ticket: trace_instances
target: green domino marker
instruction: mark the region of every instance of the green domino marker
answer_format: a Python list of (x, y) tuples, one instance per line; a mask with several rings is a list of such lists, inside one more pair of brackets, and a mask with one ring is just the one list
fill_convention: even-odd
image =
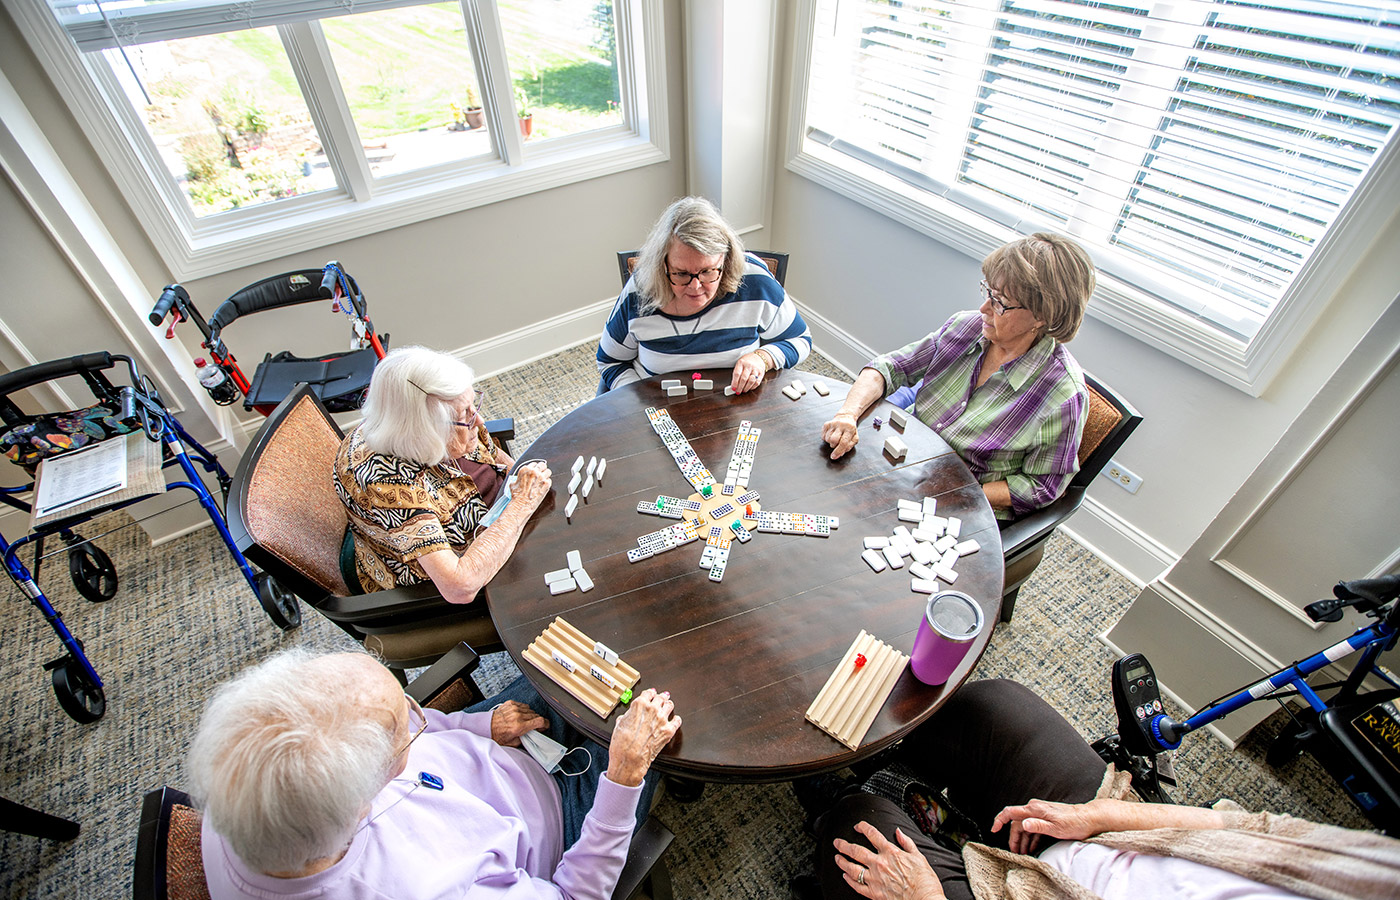
[(619, 696), (619, 701), (623, 704), (629, 704), (631, 699), (632, 699), (633, 693), (630, 689), (626, 689)]
[(656, 504), (657, 510), (664, 510), (664, 501), (659, 499)]

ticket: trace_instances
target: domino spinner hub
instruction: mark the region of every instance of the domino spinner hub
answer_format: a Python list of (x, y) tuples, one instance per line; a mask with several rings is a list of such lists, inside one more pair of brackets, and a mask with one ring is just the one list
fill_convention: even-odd
[(748, 543), (754, 531), (827, 537), (839, 525), (838, 517), (762, 511), (758, 491), (748, 489), (761, 430), (747, 420), (741, 421), (723, 484), (719, 483), (701, 461), (678, 426), (665, 409), (647, 408), (648, 420), (695, 491), (686, 499), (662, 495), (654, 501), (640, 501), (637, 512), (679, 521), (660, 530), (638, 537), (638, 546), (628, 551), (628, 561), (634, 563), (699, 539), (706, 541), (698, 565), (709, 570), (710, 581), (722, 581), (733, 542)]

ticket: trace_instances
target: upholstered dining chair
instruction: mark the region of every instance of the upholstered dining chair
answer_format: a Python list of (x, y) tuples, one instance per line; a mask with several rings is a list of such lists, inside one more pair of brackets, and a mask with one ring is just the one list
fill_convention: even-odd
[(1090, 401), (1079, 452), (1080, 468), (1063, 495), (1050, 504), (1007, 525), (1001, 533), (1005, 563), (1005, 570), (1001, 622), (1011, 621), (1020, 588), (1039, 565), (1051, 534), (1080, 507), (1087, 489), (1142, 420), (1142, 416), (1115, 391), (1085, 372)]
[[(789, 253), (748, 249), (746, 252), (759, 258), (768, 268), (780, 285), (785, 285), (785, 278), (788, 266)], [(617, 251), (619, 273), (622, 286), (626, 285), (636, 264), (636, 260), (639, 251)]]
[[(469, 607), (447, 603), (431, 582), (353, 596), (340, 570), (340, 555), (349, 519), (332, 483), (333, 462), (344, 434), (308, 386), (300, 384), (267, 418), (235, 470), (225, 515), (235, 543), (248, 559), (372, 651), (400, 676), (405, 668), (428, 665), (462, 640), (486, 653), (503, 648), (487, 612), (485, 590)], [(497, 420), (499, 432), (513, 436), (513, 420)]]
[[(166, 785), (146, 793), (143, 800), (133, 871), (133, 900), (210, 900), (201, 854), (201, 815), (193, 806), (188, 794)], [(648, 817), (636, 830), (612, 900), (629, 900), (644, 893), (655, 900), (671, 900), (670, 875), (662, 858), (675, 835), (654, 817)], [(446, 712), (458, 710), (484, 698), (472, 675), (478, 664), (478, 655), (467, 644), (459, 644), (407, 685), (407, 692), (423, 706)]]

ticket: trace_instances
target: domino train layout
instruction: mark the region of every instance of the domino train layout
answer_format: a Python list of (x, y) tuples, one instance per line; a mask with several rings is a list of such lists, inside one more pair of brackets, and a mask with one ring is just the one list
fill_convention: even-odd
[(959, 558), (979, 551), (981, 545), (974, 539), (960, 540), (961, 520), (957, 517), (943, 517), (936, 514), (937, 500), (927, 496), (920, 502), (904, 499), (898, 499), (898, 517), (902, 523), (909, 523), (915, 526), (912, 531), (906, 524), (897, 525), (890, 536), (865, 536), (862, 557), (874, 572), (904, 568), (906, 558), (910, 560), (909, 571), (913, 578), (911, 590), (921, 593), (933, 593), (939, 590), (939, 580), (952, 585), (958, 577), (954, 567)]
[(762, 430), (747, 420), (741, 421), (724, 483), (719, 486), (666, 410), (650, 407), (645, 410), (652, 427), (668, 449), (684, 477), (696, 490), (687, 500), (663, 495), (654, 502), (642, 501), (637, 505), (637, 512), (681, 521), (638, 538), (638, 547), (628, 551), (628, 561), (634, 563), (704, 537), (706, 546), (700, 557), (699, 566), (708, 569), (710, 581), (722, 581), (733, 541), (749, 542), (753, 528), (766, 533), (804, 534), (825, 538), (840, 524), (837, 517), (760, 510), (758, 491), (747, 490)]

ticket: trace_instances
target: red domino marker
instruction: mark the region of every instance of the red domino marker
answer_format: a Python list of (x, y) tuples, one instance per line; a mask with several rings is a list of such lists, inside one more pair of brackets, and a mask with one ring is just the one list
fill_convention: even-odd
[(695, 372), (691, 375), (693, 380), (698, 380), (702, 378), (702, 372)]
[(857, 670), (866, 664), (867, 660), (864, 654), (857, 654), (854, 663), (854, 668)]

